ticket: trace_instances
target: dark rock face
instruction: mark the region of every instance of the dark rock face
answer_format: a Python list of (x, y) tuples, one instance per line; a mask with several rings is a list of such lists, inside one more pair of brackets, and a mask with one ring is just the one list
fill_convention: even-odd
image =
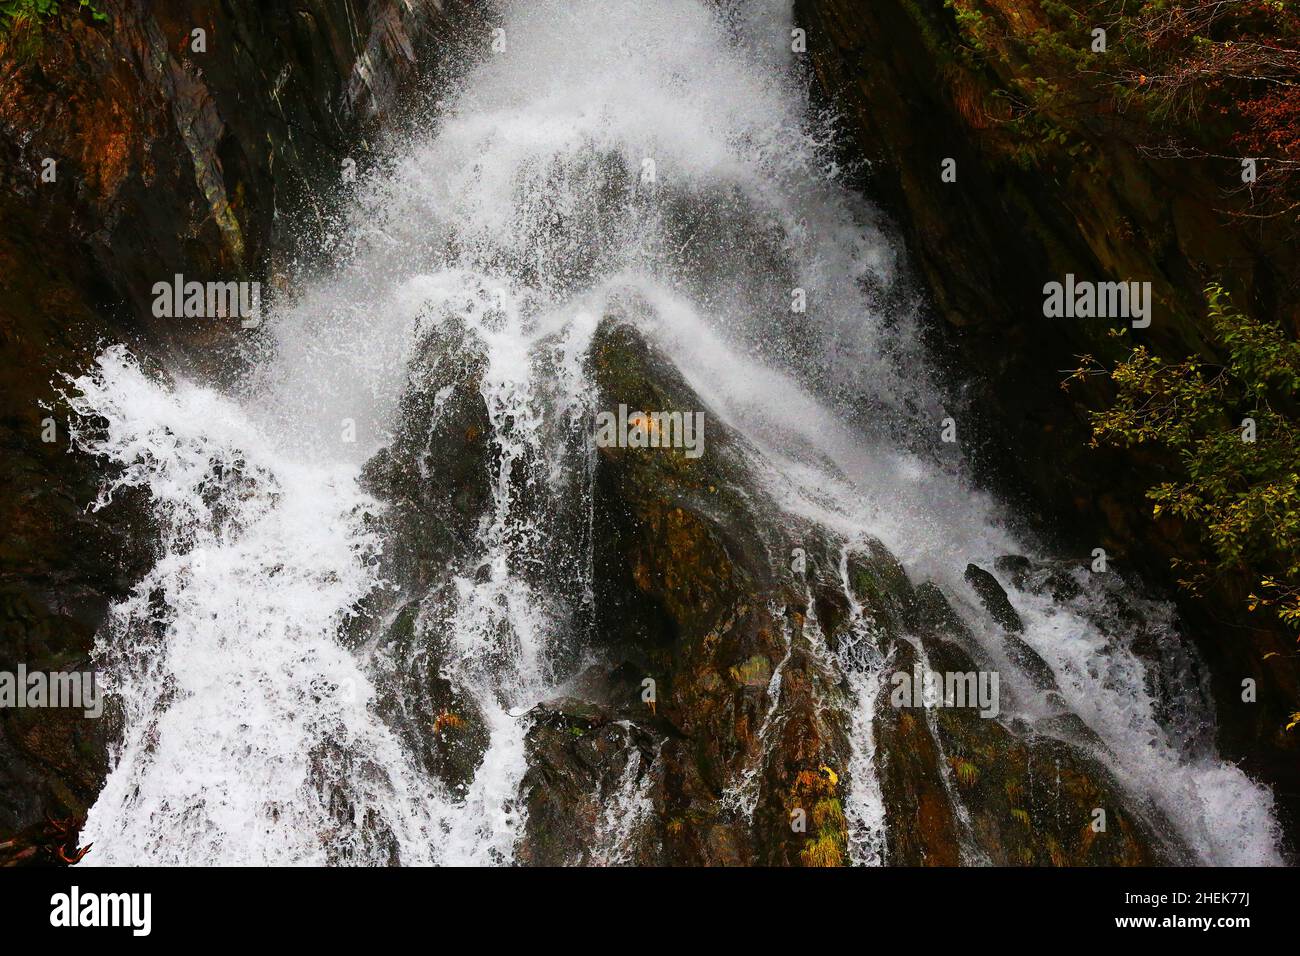
[(385, 547), (383, 576), (394, 588), (371, 596), (357, 622), (360, 641), (375, 623), (386, 621), (376, 653), (392, 668), (381, 686), (379, 710), (391, 725), (399, 728), (408, 747), (419, 755), (426, 770), (453, 793), (464, 793), (478, 768), (488, 744), (488, 733), (473, 695), (441, 671), (448, 656), (446, 623), (428, 616), (449, 603), (442, 599), (451, 588), (456, 556), (469, 552), (478, 524), (491, 499), (492, 452), (487, 408), (479, 391), (484, 359), (462, 324), (432, 332), (419, 346), (410, 366), (417, 371), (403, 396), (399, 431), (393, 443), (370, 460), (363, 475), (365, 486), (389, 505), (382, 519)]
[(530, 715), (533, 723), (528, 740), (529, 769), (524, 779), (529, 836), (519, 851), (520, 864), (542, 866), (607, 864), (661, 865), (665, 833), (647, 796), (643, 796), (657, 752), (656, 736), (632, 720), (616, 718), (608, 709), (592, 703), (566, 698), (537, 707)]
[(1035, 651), (1018, 636), (1024, 632), (1025, 628), (1023, 621), (1000, 584), (992, 574), (974, 564), (968, 564), (964, 574), (965, 580), (972, 586), (987, 611), (1004, 632), (1004, 645), (1010, 658), (1030, 675), (1041, 690), (1056, 690), (1056, 685), (1050, 668)]
[[(1067, 274), (1152, 281), (1156, 308), (1151, 328), (1134, 333), (1135, 340), (1168, 357), (1204, 351), (1202, 286), (1217, 275), (1252, 312), (1296, 327), (1295, 246), (1224, 224), (1224, 170), (1206, 162), (1182, 162), (1142, 155), (1101, 112), (1085, 124), (1096, 171), (1058, 149), (1041, 170), (1025, 171), (1002, 148), (991, 93), (1009, 79), (965, 59), (951, 10), (940, 0), (796, 0), (795, 20), (808, 31), (808, 58), (819, 87), (843, 117), (850, 161), (869, 160), (871, 172), (860, 184), (894, 216), (937, 315), (949, 363), (961, 384), (963, 445), (984, 475), (1025, 511), (1043, 516), (1067, 548), (1082, 554), (1103, 546), (1112, 557), (1174, 592), (1170, 558), (1197, 556), (1197, 544), (1151, 521), (1143, 492), (1165, 478), (1167, 465), (1141, 450), (1090, 449), (1086, 411), (1109, 400), (1097, 381), (1065, 394), (1059, 385), (1080, 354), (1115, 356), (1107, 322), (1044, 319), (1042, 285)], [(1292, 818), (1300, 807), (1299, 742), (1278, 732), (1300, 694), (1292, 639), (1275, 620), (1245, 612), (1249, 582), (1223, 575), (1196, 598), (1178, 594), (1181, 615), (1212, 671), (1225, 751), (1271, 783)], [(1035, 19), (1013, 4), (993, 3), (1008, 32), (1032, 29)], [(1258, 683), (1258, 704), (1243, 704), (1240, 683), (1247, 677)], [(947, 157), (957, 162), (957, 183), (940, 182), (940, 163)]]
[(411, 361), (421, 378), (411, 382), (401, 402), (400, 430), (394, 442), (366, 464), (365, 484), (394, 505), (388, 521), (392, 546), (386, 554), (386, 575), (412, 589), (427, 588), (448, 554), (466, 550), (473, 541), (480, 517), (490, 503), (492, 469), (489, 414), (479, 390), (484, 359), (478, 346), (460, 323), (430, 334)]
[(1023, 556), (1010, 555), (999, 557), (995, 562), (995, 567), (1010, 577), (1013, 585), (1036, 594), (1049, 594), (1057, 602), (1072, 600), (1082, 592), (1080, 586), (1071, 576), (1069, 567), (1062, 565), (1044, 567), (1036, 566)]
[[(595, 649), (607, 659), (575, 682), (571, 695), (532, 710), (524, 793), (528, 816), (518, 859), (533, 864), (591, 863), (840, 865), (848, 862), (851, 830), (843, 800), (853, 782), (847, 716), (856, 703), (846, 675), (874, 660), (885, 660), (875, 722), (876, 764), (885, 810), (885, 863), (923, 865), (991, 862), (1006, 865), (1149, 864), (1183, 859), (1185, 852), (1150, 807), (1137, 812), (1081, 734), (1048, 737), (969, 710), (892, 705), (887, 677), (924, 661), (933, 670), (975, 672), (972, 638), (933, 583), (914, 588), (901, 564), (877, 541), (848, 553), (842, 578), (838, 546), (813, 528), (784, 529), (741, 466), (743, 440), (713, 423), (708, 453), (694, 461), (673, 450), (601, 448), (597, 479), (598, 603)], [(607, 318), (594, 339), (588, 359), (604, 406), (692, 411), (700, 406), (673, 368), (628, 326)], [(796, 546), (805, 561), (797, 572), (787, 560)]]
[(1005, 630), (1012, 633), (1022, 633), (1024, 629), (1023, 621), (1010, 602), (1005, 592), (992, 574), (974, 564), (968, 564), (965, 573), (965, 579), (975, 589), (986, 609), (998, 624)]
[[(344, 0), (315, 0), (265, 12), (200, 3), (151, 4), (124, 1), (102, 25), (85, 16), (57, 18), (40, 27), (38, 54), (28, 60), (9, 49), (2, 61), (7, 95), (0, 118), (0, 145), (10, 177), (7, 201), (33, 209), (42, 238), (69, 235), (69, 257), (80, 260), (73, 281), (97, 283), (90, 304), (125, 303), (134, 318), (151, 322), (152, 284), (180, 272), (193, 279), (270, 278), (272, 257), (289, 255), (304, 222), (327, 213), (328, 193), (343, 177), (343, 160), (366, 163), (364, 137), (398, 120), (415, 97), (422, 63), (447, 61), (419, 54), (449, 44), (452, 28), (464, 29), (471, 4), (455, 2), (446, 8), (373, 0), (358, 16)], [(39, 181), (45, 157), (58, 162), (56, 183)], [(185, 330), (169, 324), (163, 339), (170, 344)], [(194, 50), (196, 29), (203, 31), (203, 51)]]
[[(5, 171), (0, 197), (0, 336), (5, 352), (0, 393), (0, 519), (7, 530), (0, 553), (0, 669), (83, 667), (108, 602), (122, 595), (149, 565), (147, 509), (129, 494), (109, 509), (88, 514), (98, 481), (84, 456), (67, 454), (67, 423), (53, 386), (57, 373), (82, 370), (105, 341), (127, 341), (144, 355), (169, 351), (172, 361), (201, 370), (215, 368), (238, 322), (154, 319), (152, 285), (180, 272), (188, 279), (251, 279), (274, 285), (278, 262), (299, 252), (289, 240), (326, 213), (348, 157), (364, 170), (371, 133), (402, 120), (430, 63), (443, 70), (452, 62), (451, 40), (475, 45), (483, 36), (473, 2), (410, 5), (393, 0), (316, 0), (264, 9), (245, 4), (119, 2), (107, 4), (108, 22), (96, 22), (73, 4), (35, 29), (0, 41), (0, 163)], [(0, 851), (0, 858), (56, 863), (56, 851), (24, 852), (52, 841), (75, 844), (75, 824), (102, 784), (107, 720), (47, 721), (41, 729), (7, 711), (0, 714), (0, 835), (21, 830), (29, 836)], [(41, 441), (46, 417), (57, 421), (56, 441)], [(191, 48), (194, 29), (205, 30), (205, 52)], [(56, 161), (54, 182), (40, 178), (46, 158)], [(51, 830), (44, 813), (66, 825)]]
[(464, 794), (482, 762), (490, 737), (475, 699), (462, 687), (441, 672), (438, 665), (447, 658), (447, 647), (436, 645), (425, 655), (431, 630), (421, 622), (419, 601), (404, 605), (382, 637), (376, 650), (393, 663), (380, 692), (376, 707), (390, 726), (398, 727), (408, 748), (417, 755), (425, 770), (454, 794)]
[[(806, 862), (807, 842), (793, 839), (789, 817), (798, 808), (813, 820), (819, 805), (836, 797), (821, 766), (843, 770), (848, 754), (843, 732), (825, 704), (835, 689), (805, 634), (807, 603), (773, 555), (789, 555), (796, 543), (773, 531), (777, 524), (755, 511), (737, 438), (710, 424), (708, 453), (692, 461), (679, 450), (601, 449), (596, 482), (598, 639), (654, 683), (655, 709), (674, 729), (663, 741), (652, 799), (665, 823), (668, 862), (710, 864)], [(606, 320), (592, 344), (588, 363), (600, 390), (600, 407), (695, 412), (703, 408), (674, 370), (628, 326)], [(843, 817), (828, 804), (820, 813), (821, 859), (838, 862), (844, 850)]]
[[(1129, 797), (1095, 756), (1101, 743), (1085, 729), (1070, 725), (1067, 731), (1051, 736), (1022, 724), (964, 707), (897, 707), (878, 704), (875, 728), (887, 817), (887, 862), (900, 865), (949, 865), (983, 863), (998, 865), (1142, 865), (1187, 861), (1187, 854), (1167, 822), (1150, 806), (1135, 814)], [(915, 641), (886, 636), (890, 673), (910, 676), (919, 663), (935, 673), (970, 674), (990, 667), (938, 587), (927, 581), (915, 589), (911, 617)], [(1030, 679), (1041, 685), (1040, 671), (1022, 664)], [(1052, 671), (1034, 655), (1050, 683)]]

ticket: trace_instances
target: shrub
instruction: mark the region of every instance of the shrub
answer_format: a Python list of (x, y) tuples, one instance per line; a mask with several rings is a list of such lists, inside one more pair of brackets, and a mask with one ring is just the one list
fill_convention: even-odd
[[(0, 0), (0, 35), (7, 35), (26, 26), (37, 26), (46, 20), (58, 14), (60, 7), (60, 0)], [(78, 0), (78, 9), (86, 9), (96, 21), (107, 21), (107, 15), (99, 10), (92, 0)]]
[(1110, 372), (1086, 355), (1075, 375), (1108, 374), (1117, 391), (1113, 406), (1092, 414), (1093, 442), (1126, 447), (1152, 443), (1174, 452), (1180, 464), (1181, 478), (1148, 489), (1155, 516), (1174, 515), (1199, 532), (1212, 557), (1177, 562), (1185, 574), (1180, 583), (1193, 590), (1216, 571), (1245, 570), (1257, 584), (1248, 601), (1251, 610), (1268, 605), (1287, 626), (1300, 630), (1300, 433), (1293, 405), (1300, 388), (1300, 346), (1281, 327), (1246, 316), (1234, 307), (1227, 292), (1217, 282), (1205, 288), (1210, 332), (1227, 357), (1225, 365), (1214, 365), (1195, 355), (1172, 364), (1139, 345)]

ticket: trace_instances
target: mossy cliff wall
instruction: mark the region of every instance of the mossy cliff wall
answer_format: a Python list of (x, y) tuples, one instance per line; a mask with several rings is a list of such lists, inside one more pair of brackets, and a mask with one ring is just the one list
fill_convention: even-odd
[[(807, 59), (821, 93), (842, 119), (847, 157), (859, 170), (856, 183), (892, 213), (935, 317), (936, 338), (952, 375), (961, 439), (983, 473), (1042, 528), (1056, 529), (1062, 546), (1082, 557), (1101, 546), (1118, 562), (1172, 588), (1170, 557), (1198, 557), (1199, 545), (1173, 521), (1154, 522), (1144, 490), (1169, 476), (1169, 462), (1144, 451), (1091, 450), (1088, 412), (1109, 402), (1106, 382), (1094, 380), (1067, 392), (1060, 386), (1085, 353), (1114, 360), (1120, 347), (1108, 333), (1123, 320), (1045, 318), (1043, 285), (1072, 273), (1081, 279), (1151, 281), (1155, 303), (1150, 328), (1132, 331), (1133, 339), (1168, 357), (1208, 352), (1203, 285), (1218, 276), (1250, 312), (1296, 330), (1300, 307), (1294, 281), (1297, 249), (1278, 235), (1282, 224), (1239, 219), (1240, 164), (1226, 160), (1161, 159), (1140, 147), (1141, 134), (1082, 78), (1064, 95), (1077, 101), (1068, 131), (1026, 142), (997, 93), (1034, 72), (1012, 49), (1048, 23), (1037, 4), (992, 0), (979, 4), (1010, 46), (973, 59), (952, 5), (939, 0), (795, 0), (795, 23), (807, 31)], [(1252, 581), (1222, 578), (1201, 599), (1179, 598), (1182, 614), (1214, 674), (1225, 750), (1274, 783), (1292, 814), (1300, 797), (1296, 741), (1281, 730), (1298, 694), (1293, 638), (1265, 614), (1247, 614), (1244, 599)], [(1244, 678), (1258, 681), (1258, 704), (1241, 701)], [(941, 162), (956, 159), (956, 182), (941, 180)]]

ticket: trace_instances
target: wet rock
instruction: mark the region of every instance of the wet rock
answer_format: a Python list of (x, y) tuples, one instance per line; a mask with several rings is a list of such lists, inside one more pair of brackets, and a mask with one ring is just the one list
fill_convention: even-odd
[[(942, 755), (931, 731), (929, 718), (924, 708), (901, 708), (892, 705), (887, 682), (881, 690), (874, 727), (879, 757), (878, 764), (886, 814), (886, 862), (891, 865), (914, 866), (955, 866), (961, 863), (961, 834)], [(895, 642), (887, 675), (895, 673), (911, 674), (916, 661), (915, 651), (908, 642)]]
[[(1186, 859), (1166, 823), (1158, 833), (1144, 817), (1159, 818), (1151, 807), (1138, 814), (1131, 809), (1133, 800), (1098, 761), (1064, 741), (1032, 734), (1015, 736), (1000, 719), (983, 717), (976, 710), (941, 707), (932, 712), (952, 785), (967, 817), (972, 854), (998, 865), (1149, 865)], [(943, 641), (926, 641), (926, 653), (936, 671), (958, 673), (975, 670), (975, 663), (956, 645)], [(1105, 830), (1097, 829), (1104, 818)]]
[(352, 642), (367, 642), (382, 620), (375, 656), (385, 667), (378, 707), (385, 720), (398, 731), (429, 772), (454, 795), (464, 794), (476, 773), (490, 738), (476, 699), (447, 668), (453, 659), (449, 646), (455, 621), (445, 616), (456, 606), (456, 576), (483, 576), (488, 569), (472, 566), (478, 530), (492, 500), (492, 476), (497, 463), (488, 412), (480, 387), (485, 359), (479, 342), (458, 318), (429, 328), (413, 350), (408, 383), (400, 401), (399, 426), (392, 442), (368, 461), (362, 475), (363, 486), (387, 505), (375, 528), (386, 541), (380, 569), (389, 586), (370, 594), (352, 627)]
[(879, 541), (871, 540), (860, 550), (849, 554), (849, 583), (857, 600), (868, 610), (882, 627), (895, 634), (914, 623), (911, 614), (914, 598), (912, 587), (905, 570), (895, 557)]
[(1059, 604), (1067, 603), (1078, 597), (1082, 590), (1072, 575), (1073, 565), (1063, 562), (1034, 562), (1022, 556), (1002, 556), (995, 561), (995, 567), (1007, 574), (1015, 588), (1039, 595), (1048, 594)]
[(516, 854), (523, 865), (546, 866), (631, 864), (652, 866), (661, 862), (662, 826), (647, 793), (654, 780), (659, 738), (632, 722), (615, 718), (607, 709), (587, 701), (565, 698), (539, 705), (526, 716), (532, 722), (527, 736), (528, 768), (520, 789), (527, 815), (525, 833)]
[(966, 626), (953, 609), (939, 587), (931, 581), (925, 581), (913, 591), (913, 613), (918, 626), (927, 632), (943, 634), (951, 636), (964, 635), (969, 636)]
[[(832, 595), (840, 574), (834, 547), (811, 531), (796, 543), (777, 531), (733, 452), (741, 439), (727, 435), (717, 456), (691, 461), (602, 449), (597, 484), (600, 516), (612, 529), (598, 579), (620, 608), (637, 611), (600, 622), (604, 638), (657, 681), (659, 710), (675, 733), (661, 736), (648, 795), (662, 829), (667, 862), (705, 864), (839, 865), (848, 860), (849, 831), (842, 799), (851, 787), (845, 719), (850, 698), (826, 653), (848, 637), (849, 606)], [(1077, 746), (967, 709), (896, 708), (877, 703), (876, 760), (886, 812), (885, 854), (890, 862), (945, 865), (988, 860), (1007, 864), (1146, 863), (1166, 858), (1167, 836), (1155, 834), (1103, 766)], [(918, 631), (930, 669), (963, 673), (981, 670), (967, 651), (973, 637), (934, 584), (913, 587), (901, 565), (877, 541), (847, 554), (848, 583), (893, 669), (919, 661), (904, 634)], [(690, 409), (694, 400), (668, 365), (628, 327), (606, 322), (593, 342), (592, 367), (604, 402), (638, 408)], [(1019, 621), (997, 581), (977, 567), (973, 573), (992, 614), (1013, 626)], [(1054, 687), (1049, 670), (1014, 633), (1007, 633), (1010, 651), (1044, 687)], [(624, 756), (602, 758), (604, 779), (627, 767), (629, 742), (619, 735), (607, 745)], [(786, 574), (785, 561), (797, 543), (808, 561), (803, 578)], [(573, 798), (604, 789), (585, 777), (583, 787), (569, 786)], [(1090, 829), (1096, 808), (1106, 809), (1107, 830)], [(664, 619), (660, 626), (628, 628), (626, 622)], [(769, 610), (775, 602), (786, 609), (782, 618)]]
[(778, 576), (788, 573), (789, 586), (784, 592), (791, 608), (804, 615), (830, 650), (840, 651), (840, 638), (845, 635), (853, 615), (852, 598), (846, 590), (841, 569), (841, 561), (850, 558), (842, 543), (819, 528), (810, 525), (800, 528), (795, 537), (799, 539), (783, 568), (778, 556), (773, 564)]
[(1023, 622), (995, 577), (987, 571), (973, 564), (968, 564), (964, 576), (966, 580), (976, 592), (985, 608), (997, 623), (1006, 631), (1012, 633), (1021, 633), (1025, 630)]
[(968, 564), (964, 577), (971, 585), (992, 617), (1003, 629), (1003, 643), (1008, 655), (1015, 664), (1025, 672), (1040, 690), (1057, 690), (1057, 684), (1050, 665), (1018, 635), (1024, 632), (1024, 624), (1001, 586), (992, 574), (973, 564)]
[[(27, 57), (11, 42), (0, 50), (6, 93), (0, 145), (7, 169), (39, 170), (44, 156), (58, 160), (57, 183), (41, 184), (35, 175), (14, 177), (6, 194), (44, 209), (43, 238), (66, 235), (68, 244), (90, 255), (96, 285), (79, 285), (86, 302), (117, 300), (127, 303), (135, 323), (152, 328), (168, 348), (186, 341), (203, 346), (228, 335), (214, 323), (172, 323), (163, 328), (152, 317), (152, 284), (179, 272), (193, 279), (269, 278), (267, 260), (321, 254), (304, 224), (324, 225), (347, 157), (363, 170), (378, 123), (399, 121), (411, 111), (424, 81), (458, 38), (470, 43), (485, 37), (473, 3), (456, 0), (436, 7), (381, 0), (355, 5), (342, 0), (306, 0), (294, 9), (254, 10), (183, 0), (164, 6), (129, 0), (109, 8), (105, 22), (67, 12), (43, 20), (35, 53)], [(205, 30), (206, 50), (192, 53), (189, 40), (193, 29)]]
[[(997, 716), (983, 716), (978, 708), (915, 708), (892, 712), (879, 707), (876, 725), (884, 756), (884, 788), (890, 823), (889, 848), (898, 859), (920, 863), (935, 855), (937, 846), (953, 836), (963, 863), (991, 862), (997, 865), (1136, 865), (1187, 860), (1188, 856), (1167, 820), (1153, 807), (1135, 803), (1135, 797), (1123, 790), (1098, 758), (1106, 752), (1100, 740), (1076, 715), (1064, 713), (1032, 726), (1006, 712), (1007, 699), (1003, 699)], [(939, 673), (967, 674), (989, 666), (967, 650), (970, 635), (937, 587), (928, 582), (916, 588), (916, 612), (929, 669)], [(929, 817), (924, 817), (893, 789), (927, 794)], [(893, 653), (903, 665), (915, 662), (909, 647), (899, 641)], [(906, 729), (912, 750), (901, 757), (894, 742)], [(1105, 830), (1096, 830), (1094, 810), (1105, 810)], [(931, 776), (936, 759), (945, 786), (941, 789)], [(912, 717), (912, 726), (903, 726), (903, 715)], [(944, 797), (952, 810), (944, 813)]]
[[(141, 494), (124, 490), (108, 508), (91, 514), (84, 507), (99, 491), (86, 461), (74, 466), (63, 442), (47, 445), (39, 441), (42, 411), (33, 404), (12, 417), (0, 417), (0, 440), (8, 450), (0, 466), (0, 517), (7, 529), (0, 547), (0, 669), (14, 674), (21, 663), (30, 671), (89, 670), (89, 650), (111, 602), (123, 598), (154, 557), (146, 504)], [(115, 731), (111, 709), (99, 718), (86, 718), (80, 710), (0, 708), (0, 837), (42, 824), (47, 815), (61, 820), (82, 815), (98, 793), (107, 767), (107, 745)], [(22, 862), (49, 862), (49, 853), (24, 856)], [(21, 393), (2, 390), (6, 406)], [(37, 359), (23, 374), (40, 371)], [(65, 837), (75, 844), (75, 829)]]
[[(600, 449), (596, 481), (598, 640), (645, 667), (645, 676), (656, 681), (660, 711), (680, 736), (663, 747), (654, 804), (665, 820), (670, 861), (719, 864), (761, 861), (814, 864), (844, 861), (844, 833), (828, 802), (815, 814), (822, 821), (814, 833), (791, 831), (793, 802), (812, 803), (806, 811), (839, 797), (807, 788), (826, 766), (838, 775), (846, 764), (847, 743), (831, 700), (837, 683), (818, 661), (805, 630), (808, 600), (787, 563), (798, 542), (785, 537), (746, 472), (742, 440), (726, 432), (706, 408), (706, 453), (692, 460), (675, 449)], [(629, 325), (606, 319), (592, 341), (589, 364), (600, 393), (600, 407), (693, 412), (703, 408), (675, 370)]]
[(1076, 714), (1064, 710), (1062, 702), (1062, 712), (1038, 720), (1031, 726), (1022, 721), (1013, 722), (1012, 729), (1019, 736), (1029, 736), (1035, 734), (1056, 737), (1070, 743), (1078, 744), (1087, 752), (1099, 755), (1110, 753), (1109, 749), (1097, 734)]
[(970, 817), (976, 844), (995, 865), (1147, 865), (1176, 862), (1161, 853), (1161, 844), (1147, 826), (1128, 810), (1130, 802), (1100, 766), (1052, 737), (1016, 739), (995, 723), (968, 735), (952, 730), (957, 742), (950, 752), (949, 764)]
[(376, 646), (378, 656), (390, 664), (380, 684), (376, 705), (379, 713), (403, 738), (408, 749), (419, 758), (428, 772), (454, 796), (464, 795), (478, 770), (491, 739), (481, 710), (473, 696), (443, 671), (449, 656), (436, 631), (421, 626), (420, 602), (414, 601), (403, 607)]
[(1051, 693), (1057, 692), (1058, 686), (1054, 672), (1044, 659), (1026, 643), (1013, 635), (1007, 633), (1002, 641), (1010, 659), (1026, 674), (1037, 689)]
[[(915, 589), (914, 609), (918, 630), (929, 642), (940, 640), (954, 645), (981, 670), (992, 671), (997, 667), (994, 657), (978, 643), (965, 623), (957, 614), (939, 587), (932, 582), (925, 582)], [(1013, 635), (1004, 633), (1002, 637), (1003, 646), (1016, 664), (1022, 667), (1039, 690), (1052, 690), (1056, 686), (1050, 667), (1022, 641)]]
[(471, 551), (481, 518), (491, 503), (495, 453), (490, 441), (492, 431), (487, 408), (480, 391), (484, 359), (481, 346), (458, 319), (429, 330), (413, 355), (411, 379), (400, 402), (399, 428), (393, 442), (370, 460), (363, 471), (363, 485), (391, 506), (383, 521), (388, 548), (385, 554), (385, 577), (402, 583), (410, 594), (429, 588), (453, 556)]
[(1024, 577), (1033, 566), (1028, 558), (1020, 555), (1005, 555), (997, 558), (994, 563), (995, 569), (1009, 577), (1015, 587), (1019, 588), (1023, 586)]
[[(938, 672), (988, 670), (970, 632), (934, 584), (912, 585), (903, 566), (877, 541), (849, 550), (814, 528), (788, 529), (759, 493), (746, 469), (743, 440), (710, 421), (706, 454), (689, 459), (676, 449), (599, 448), (594, 475), (594, 619), (591, 652), (599, 657), (568, 684), (567, 697), (538, 706), (528, 715), (527, 768), (520, 796), (527, 817), (517, 859), (529, 864), (842, 865), (850, 858), (848, 713), (855, 704), (840, 668), (870, 666), (874, 655), (888, 654), (888, 668), (908, 670), (923, 657)], [(952, 708), (894, 707), (881, 702), (875, 718), (876, 765), (886, 812), (886, 861), (933, 866), (986, 861), (1012, 864), (1143, 863), (1173, 857), (1173, 840), (1156, 835), (1089, 750), (1086, 727), (1031, 727)], [(462, 479), (491, 470), (492, 449), (460, 438), (482, 422), (474, 349), (450, 327), (407, 399), (409, 427), (366, 476), (394, 504), (395, 580), (407, 592), (380, 644), (381, 657), (398, 662), (393, 688), (380, 705), (432, 773), (454, 790), (470, 781), (488, 740), (471, 697), (437, 666), (449, 657), (440, 637), (452, 623), (435, 618), (455, 560), (486, 502), (483, 486)], [(588, 359), (601, 407), (695, 411), (700, 403), (670, 364), (628, 324), (607, 318), (594, 337)], [(1108, 830), (1089, 830), (1095, 808), (1105, 809)], [(797, 547), (807, 560), (800, 572), (788, 562)], [(854, 621), (844, 576), (864, 619)]]
[(759, 864), (772, 865), (829, 867), (848, 865), (848, 827), (842, 803), (852, 781), (846, 767), (849, 750), (844, 715), (848, 702), (838, 688), (836, 680), (798, 636), (783, 667), (779, 704), (773, 715), (772, 734), (761, 774), (759, 797), (754, 816)]

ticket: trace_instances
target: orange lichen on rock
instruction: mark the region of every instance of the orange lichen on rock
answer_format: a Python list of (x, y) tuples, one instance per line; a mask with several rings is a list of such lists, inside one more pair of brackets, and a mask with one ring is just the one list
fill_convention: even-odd
[(449, 729), (455, 729), (463, 726), (464, 722), (462, 718), (455, 714), (445, 709), (439, 713), (435, 720), (433, 730), (435, 735), (439, 734), (444, 728)]

